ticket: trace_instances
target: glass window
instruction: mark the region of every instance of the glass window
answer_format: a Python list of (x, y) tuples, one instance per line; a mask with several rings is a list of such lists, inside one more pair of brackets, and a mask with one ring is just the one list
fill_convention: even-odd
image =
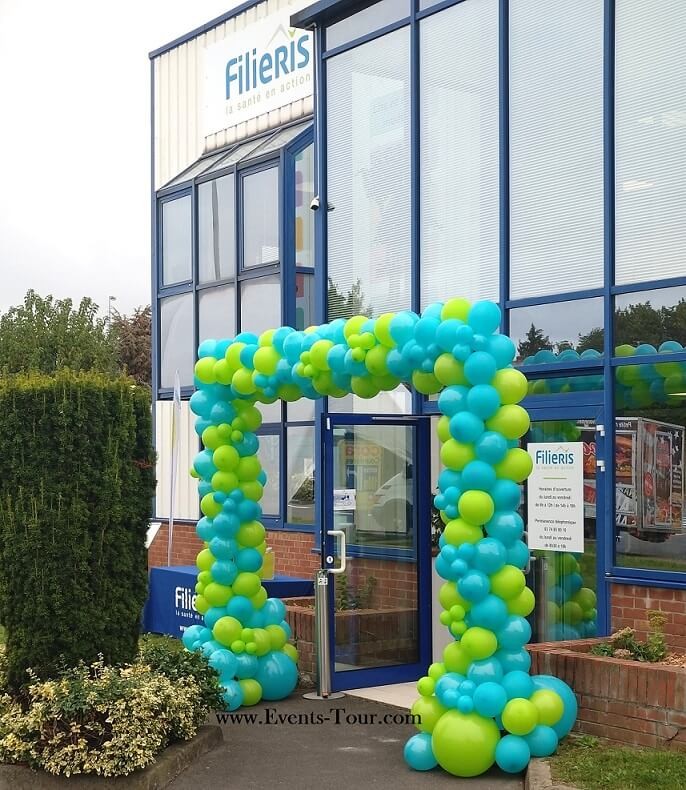
[(312, 420), (314, 419), (315, 405), (314, 401), (304, 397), (296, 401), (287, 404), (287, 420), (290, 422), (302, 422)]
[(314, 427), (288, 428), (287, 435), (287, 456), (286, 460), (287, 476), (287, 523), (304, 524), (314, 524), (314, 470), (315, 466), (314, 445)]
[(295, 302), (295, 328), (301, 331), (310, 326), (314, 323), (315, 304), (314, 279), (313, 275), (308, 275), (301, 273), (296, 273), (295, 278), (296, 285)]
[(263, 497), (260, 503), (264, 514), (268, 516), (278, 516), (280, 512), (279, 500), (280, 490), (280, 439), (279, 435), (260, 434), (259, 439), (259, 447), (258, 456), (263, 469), (267, 477), (267, 481), (264, 490)]
[(616, 152), (616, 257), (615, 270), (616, 282), (620, 284), (683, 275), (686, 262), (686, 131), (686, 16), (683, 0), (662, 0), (658, 3), (647, 4), (638, 0), (624, 0), (616, 6), (615, 148)]
[(642, 349), (647, 352), (664, 351), (681, 351), (686, 341), (686, 286), (675, 287), (617, 295), (615, 299), (614, 327), (617, 346), (628, 344), (636, 347), (642, 344), (652, 345), (654, 349)]
[(208, 339), (222, 339), (235, 336), (236, 332), (235, 286), (223, 286), (219, 287), (202, 289), (198, 291), (198, 306), (199, 342)]
[(354, 40), (371, 32), (375, 31), (406, 17), (410, 15), (410, 0), (382, 0), (326, 28), (326, 49), (332, 49)]
[(524, 364), (559, 362), (572, 362), (576, 359), (597, 358), (603, 351), (604, 334), (603, 325), (603, 297), (515, 308), (509, 311), (510, 325), (510, 336), (517, 348), (516, 362)]
[(686, 571), (686, 522), (684, 510), (684, 441), (686, 429), (686, 386), (683, 381), (686, 368), (682, 363), (666, 363), (665, 367), (636, 365), (617, 368), (616, 400), (617, 409), (615, 465), (616, 484), (616, 565), (652, 570)]
[(281, 327), (281, 290), (279, 274), (242, 281), (241, 286), (241, 330), (253, 332), (258, 335), (267, 330)]
[(243, 267), (248, 268), (279, 261), (279, 167), (272, 167), (249, 175), (243, 178)]
[(420, 23), (421, 81), (420, 90), (421, 112), (421, 301), (423, 307), (446, 296), (446, 283), (452, 281), (455, 294), (472, 299), (499, 299), (499, 127), (498, 0), (471, 0), (431, 16)]
[(314, 267), (315, 242), (314, 237), (314, 212), (310, 207), (314, 194), (314, 147), (312, 143), (295, 156), (295, 266)]
[(195, 355), (193, 323), (193, 297), (192, 292), (160, 299), (160, 388), (170, 388), (174, 387), (175, 371), (179, 371), (181, 386), (191, 386), (193, 382)]
[(226, 150), (201, 158), (167, 184), (164, 186), (171, 186), (182, 183), (202, 174), (221, 158), (225, 156)]
[(162, 231), (162, 285), (169, 285), (192, 280), (192, 246), (191, 195), (186, 196), (163, 202), (161, 215)]
[(199, 282), (214, 281), (233, 276), (235, 272), (235, 212), (234, 175), (230, 175), (203, 183), (198, 186)]
[(329, 411), (333, 413), (378, 414), (412, 414), (412, 399), (410, 390), (402, 383), (395, 390), (379, 392), (375, 397), (368, 399), (361, 398), (356, 395), (350, 393), (340, 398), (330, 398), (328, 402)]
[(579, 375), (560, 375), (549, 377), (534, 378), (535, 374), (528, 374), (528, 396), (548, 396), (552, 395), (582, 392), (601, 392), (604, 387), (604, 378), (602, 373), (585, 374)]
[(577, 291), (581, 282), (586, 289), (603, 285), (603, 28), (603, 3), (595, 0), (551, 4), (545, 0), (518, 0), (510, 5), (510, 190), (511, 298)]
[(404, 28), (327, 60), (328, 190), (329, 209), (328, 218), (328, 320), (360, 313), (372, 315), (409, 308), (411, 291), (410, 254), (410, 167), (409, 28)]

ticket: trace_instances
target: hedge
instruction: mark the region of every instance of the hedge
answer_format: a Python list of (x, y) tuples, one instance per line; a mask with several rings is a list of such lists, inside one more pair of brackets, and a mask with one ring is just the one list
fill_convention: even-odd
[(54, 376), (24, 375), (0, 379), (0, 621), (7, 628), (8, 682), (15, 690), (27, 682), (29, 666), (42, 678), (56, 676), (61, 667), (94, 662), (100, 654), (108, 664), (131, 662), (135, 658), (142, 610), (147, 594), (147, 554), (144, 543), (155, 489), (149, 391), (132, 385), (131, 379), (113, 379), (100, 374), (63, 371)]

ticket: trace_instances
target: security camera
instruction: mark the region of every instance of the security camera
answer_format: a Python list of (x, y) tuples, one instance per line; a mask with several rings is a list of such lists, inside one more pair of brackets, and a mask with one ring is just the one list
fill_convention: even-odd
[(314, 211), (315, 211), (319, 210), (320, 206), (320, 200), (319, 196), (315, 196), (312, 200), (310, 204), (310, 209)]

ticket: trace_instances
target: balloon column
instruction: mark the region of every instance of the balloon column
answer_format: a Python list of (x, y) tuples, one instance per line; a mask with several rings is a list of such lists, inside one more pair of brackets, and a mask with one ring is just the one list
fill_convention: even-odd
[(523, 521), (517, 512), (521, 483), (532, 470), (528, 454), (517, 445), (529, 426), (528, 414), (517, 404), (527, 392), (526, 378), (511, 366), (516, 352), (511, 339), (497, 333), (501, 314), (496, 304), (455, 299), (427, 306), (421, 316), (405, 311), (372, 319), (361, 315), (298, 331), (285, 327), (255, 335), (244, 331), (233, 340), (206, 340), (200, 345), (191, 406), (204, 447), (194, 461), (204, 515), (196, 529), (205, 546), (198, 556), (197, 608), (206, 624), (188, 629), (183, 641), (190, 650), (202, 650), (221, 674), (228, 708), (287, 697), (297, 683), (296, 650), (287, 642), (290, 632), (280, 600), (268, 599), (259, 577), (266, 545), (259, 502), (267, 479), (257, 458), (260, 413), (255, 404), (356, 394), (367, 399), (406, 383), (425, 395), (439, 393), (439, 430), (443, 465), (436, 502), (446, 526), (436, 567), (446, 581), (441, 590), (442, 620), (456, 639), (418, 685), (421, 696), (412, 710), (421, 716), (420, 732), (405, 745), (405, 760), (420, 771), (439, 764), (454, 775), (471, 776), (487, 770), (495, 761), (507, 771), (519, 771), (532, 755), (550, 754), (575, 720), (576, 701), (570, 689), (556, 678), (528, 676), (530, 660), (524, 647), (531, 634), (525, 617), (534, 609), (534, 598), (523, 577), (529, 551), (522, 541)]

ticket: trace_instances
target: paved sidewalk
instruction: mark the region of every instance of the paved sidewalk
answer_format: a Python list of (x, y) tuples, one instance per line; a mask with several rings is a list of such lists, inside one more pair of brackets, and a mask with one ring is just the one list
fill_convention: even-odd
[[(294, 790), (357, 790), (368, 787), (395, 790), (432, 790), (436, 788), (462, 788), (472, 790), (523, 790), (523, 777), (504, 774), (496, 769), (483, 776), (472, 779), (458, 779), (438, 769), (427, 773), (413, 772), (405, 765), (402, 754), (404, 743), (417, 730), (409, 723), (381, 724), (380, 718), (389, 714), (399, 720), (408, 712), (372, 701), (349, 696), (327, 702), (304, 700), (299, 691), (288, 699), (277, 703), (264, 703), (249, 709), (242, 708), (237, 714), (256, 714), (260, 723), (241, 720), (223, 725), (224, 745), (203, 756), (168, 786), (174, 790), (194, 790), (220, 787), (262, 790), (273, 787)], [(316, 723), (318, 714), (331, 720)], [(287, 723), (283, 717), (288, 716), (293, 723)]]

